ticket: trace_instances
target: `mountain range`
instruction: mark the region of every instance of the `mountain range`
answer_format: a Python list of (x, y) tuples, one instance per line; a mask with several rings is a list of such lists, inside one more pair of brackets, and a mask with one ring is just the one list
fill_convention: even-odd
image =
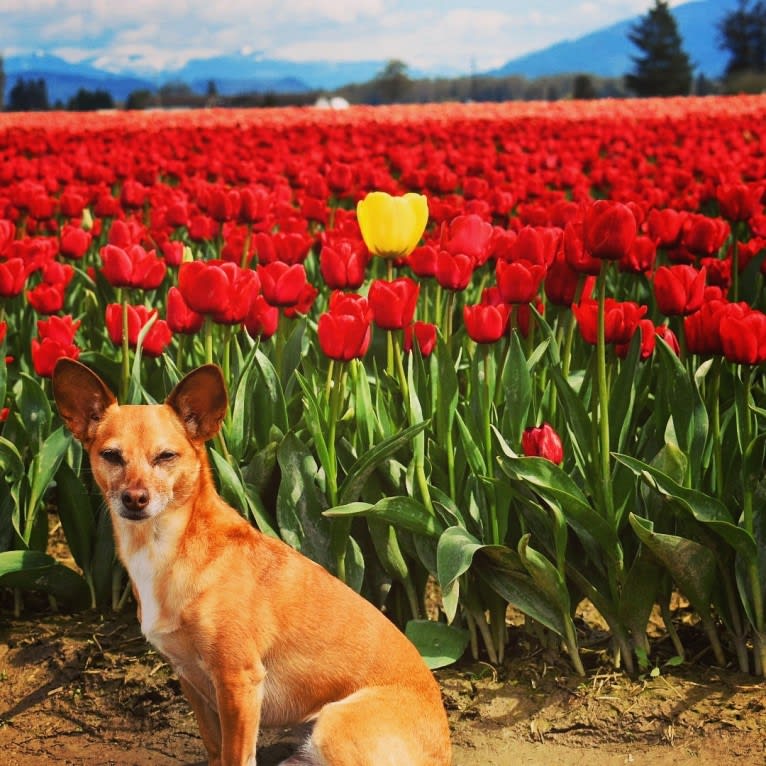
[[(37, 52), (32, 54), (7, 56), (4, 60), (6, 79), (6, 97), (18, 78), (45, 79), (51, 103), (68, 101), (79, 89), (109, 91), (115, 100), (122, 101), (132, 92), (141, 89), (156, 90), (165, 83), (182, 82), (203, 94), (212, 80), (221, 95), (232, 95), (245, 92), (299, 92), (311, 90), (332, 91), (348, 83), (368, 81), (384, 68), (386, 62), (378, 60), (343, 62), (322, 61), (304, 62), (270, 59), (256, 52), (241, 52), (188, 61), (181, 69), (150, 74), (126, 66), (119, 71), (106, 70), (103, 60), (96, 57), (73, 63), (47, 52)], [(520, 75), (530, 78), (569, 73), (586, 73), (602, 77), (620, 77), (632, 68), (632, 57), (636, 52), (627, 36), (630, 29), (638, 20), (639, 16), (603, 28), (576, 39), (562, 41), (545, 48), (508, 61), (501, 67), (482, 73), (491, 76)], [(697, 73), (712, 78), (719, 77), (725, 68), (726, 56), (719, 48), (716, 24), (726, 12), (736, 7), (737, 0), (695, 0), (672, 8), (687, 52)], [(421, 72), (409, 70), (412, 77), (455, 76), (455, 72)]]

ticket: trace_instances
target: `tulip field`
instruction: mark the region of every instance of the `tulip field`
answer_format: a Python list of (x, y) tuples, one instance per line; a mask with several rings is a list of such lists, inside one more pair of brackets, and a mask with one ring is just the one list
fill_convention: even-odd
[[(766, 96), (652, 100), (293, 109), (81, 114), (0, 114), (0, 420), (0, 609), (9, 616), (47, 609), (122, 609), (132, 596), (113, 548), (110, 523), (80, 447), (64, 428), (52, 404), (50, 378), (57, 358), (74, 357), (94, 368), (125, 403), (160, 402), (184, 373), (205, 362), (220, 364), (229, 387), (230, 411), (209, 453), (221, 494), (263, 532), (282, 538), (382, 607), (410, 636), (434, 668), (469, 654), (499, 666), (506, 655), (509, 605), (524, 616), (526, 629), (563, 654), (576, 674), (585, 674), (577, 606), (587, 601), (607, 625), (604, 648), (615, 668), (638, 673), (655, 663), (648, 621), (659, 620), (675, 663), (691, 659), (675, 613), (679, 600), (690, 606), (695, 631), (707, 644), (706, 661), (756, 675), (766, 672), (766, 293)], [(59, 520), (72, 560), (59, 560), (50, 547), (50, 517)]]

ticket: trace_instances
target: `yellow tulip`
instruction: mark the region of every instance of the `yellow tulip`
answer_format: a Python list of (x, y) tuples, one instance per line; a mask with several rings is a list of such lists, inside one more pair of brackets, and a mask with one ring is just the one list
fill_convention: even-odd
[(425, 229), (428, 219), (428, 206), (426, 196), (415, 193), (408, 193), (399, 197), (390, 196), (387, 192), (373, 191), (357, 203), (357, 220), (365, 243), (370, 253), (386, 258), (400, 258), (408, 256), (416, 247)]

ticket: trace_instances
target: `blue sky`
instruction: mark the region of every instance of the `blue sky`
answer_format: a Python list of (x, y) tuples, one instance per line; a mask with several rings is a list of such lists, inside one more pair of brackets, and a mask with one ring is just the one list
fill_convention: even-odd
[(0, 0), (0, 52), (6, 55), (44, 50), (73, 61), (96, 56), (100, 65), (118, 71), (129, 62), (134, 70), (149, 72), (183, 65), (189, 59), (239, 51), (263, 53), (266, 57), (294, 60), (385, 60), (398, 57), (414, 69), (437, 72), (485, 70), (563, 39), (572, 39), (609, 24), (647, 12), (653, 0), (539, 0), (530, 3), (505, 0), (275, 0), (49, 0)]

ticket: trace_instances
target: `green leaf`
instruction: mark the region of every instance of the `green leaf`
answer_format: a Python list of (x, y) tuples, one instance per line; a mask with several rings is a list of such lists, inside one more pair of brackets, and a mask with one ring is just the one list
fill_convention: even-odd
[(0, 553), (0, 586), (35, 591), (43, 591), (70, 605), (75, 609), (87, 608), (91, 596), (85, 579), (75, 571), (61, 564), (47, 554), (39, 551), (24, 550), (26, 551), (8, 551)]
[(468, 632), (443, 623), (429, 620), (409, 620), (405, 627), (405, 634), (416, 647), (430, 669), (435, 669), (452, 664), (461, 658), (468, 644), (469, 638)]
[(322, 515), (333, 518), (364, 516), (381, 520), (400, 528), (416, 534), (433, 537), (439, 536), (444, 529), (438, 518), (427, 510), (423, 504), (408, 496), (388, 496), (374, 504), (359, 502), (354, 502), (334, 507), (324, 511)]
[(708, 415), (698, 387), (678, 357), (663, 340), (658, 338), (656, 348), (656, 352), (660, 361), (661, 374), (658, 379), (658, 393), (656, 400), (669, 410), (669, 416), (673, 423), (678, 445), (690, 459), (690, 465), (694, 485), (701, 469), (704, 448), (708, 427)]
[(754, 561), (757, 554), (757, 547), (752, 535), (744, 529), (735, 524), (727, 507), (717, 499), (699, 491), (683, 487), (657, 468), (637, 459), (624, 455), (616, 454), (615, 458), (632, 470), (657, 492), (675, 501), (679, 507), (688, 513), (699, 522), (707, 526), (748, 561)]
[(255, 364), (259, 374), (253, 374), (251, 382), (252, 410), (254, 414), (252, 425), (258, 446), (263, 447), (269, 440), (269, 436), (272, 426), (276, 426), (282, 433), (287, 433), (289, 426), (283, 389), (276, 370), (267, 356), (258, 350), (255, 355)]
[(440, 587), (444, 589), (449, 587), (453, 582), (470, 568), (475, 554), (486, 546), (461, 527), (450, 527), (441, 534), (437, 548), (437, 574)]
[(25, 472), (25, 467), (20, 453), (17, 446), (4, 437), (0, 437), (0, 470), (6, 482), (11, 483), (15, 483)]
[(66, 462), (62, 462), (56, 474), (57, 493), (56, 498), (56, 505), (68, 545), (75, 561), (87, 577), (91, 572), (93, 549), (95, 539), (96, 521), (93, 515), (89, 494), (82, 482)]
[(25, 541), (29, 543), (40, 502), (45, 492), (48, 488), (61, 463), (66, 451), (70, 438), (69, 432), (61, 426), (45, 440), (39, 452), (34, 458), (29, 470), (30, 488), (30, 494), (27, 506), (27, 513), (24, 526), (25, 530)]
[(303, 392), (304, 411), (303, 416), (307, 428), (312, 438), (315, 450), (319, 459), (320, 464), (325, 471), (325, 475), (329, 475), (335, 468), (331, 465), (330, 448), (325, 437), (328, 432), (326, 418), (321, 410), (317, 395), (312, 388), (309, 381), (302, 375), (296, 371), (295, 377)]
[(716, 555), (708, 548), (694, 541), (682, 537), (653, 532), (653, 522), (631, 513), (629, 519), (631, 526), (643, 544), (647, 546), (668, 571), (679, 589), (687, 597), (699, 615), (708, 615), (710, 611), (711, 596), (716, 576)]
[(249, 508), (248, 500), (246, 495), (244, 482), (238, 471), (216, 450), (211, 448), (210, 453), (219, 483), (220, 493), (224, 500), (235, 508), (244, 517)]
[(459, 412), (456, 416), (461, 443), (467, 462), (475, 476), (487, 476), (487, 469), (483, 454), (479, 445), (483, 443), (481, 436), (477, 434), (472, 434), (467, 424)]
[(523, 431), (527, 424), (527, 417), (532, 399), (532, 380), (525, 356), (517, 332), (512, 332), (510, 344), (502, 374), (502, 383), (504, 396), (505, 414), (505, 430), (511, 442), (515, 444), (520, 443)]
[(316, 484), (318, 469), (315, 459), (308, 449), (294, 434), (288, 433), (281, 442), (277, 455), (282, 475), (277, 496), (277, 520), (281, 536), (290, 545), (332, 572), (335, 564), (330, 553), (330, 520), (321, 515), (328, 507), (327, 499)]
[(550, 602), (556, 606), (562, 615), (562, 620), (569, 620), (570, 606), (570, 600), (568, 590), (561, 574), (556, 567), (544, 556), (529, 545), (531, 534), (525, 534), (520, 539), (517, 548), (521, 562), (528, 571), (541, 593), (545, 595)]
[(29, 435), (29, 443), (33, 448), (44, 439), (44, 435), (48, 433), (52, 417), (52, 412), (49, 399), (38, 381), (25, 373), (20, 374), (20, 394), (17, 398), (17, 405), (24, 425)]
[(451, 354), (442, 337), (438, 339), (436, 352), (438, 361), (438, 393), (435, 406), (435, 428), (437, 437), (442, 444), (447, 443), (447, 435), (452, 427), (457, 407), (459, 387), (458, 380)]
[(635, 332), (628, 355), (621, 363), (619, 373), (611, 387), (612, 392), (620, 392), (610, 396), (609, 404), (610, 442), (613, 450), (622, 451), (628, 439), (634, 436), (633, 412), (636, 399), (637, 385), (637, 371), (641, 345), (640, 332)]
[(610, 525), (590, 504), (578, 486), (565, 471), (550, 461), (539, 457), (511, 457), (506, 453), (500, 456), (500, 464), (504, 471), (513, 478), (524, 482), (538, 494), (549, 502), (560, 506), (569, 524), (588, 549), (592, 552), (601, 551), (606, 557), (614, 562), (621, 561), (622, 551), (618, 537)]
[[(255, 365), (257, 346), (253, 346), (237, 376), (236, 385), (232, 386), (232, 381), (227, 381), (231, 389), (233, 387), (231, 398), (230, 416), (227, 420), (226, 438), (228, 447), (239, 463), (244, 460), (250, 438), (252, 434), (253, 420), (253, 391), (255, 387), (252, 382), (253, 370), (258, 376), (261, 372)], [(264, 413), (259, 412), (257, 416), (262, 418)]]
[(576, 461), (583, 475), (591, 485), (595, 485), (599, 482), (597, 476), (592, 476), (591, 457), (589, 447), (592, 443), (591, 421), (582, 398), (574, 391), (569, 382), (565, 380), (559, 366), (549, 368), (551, 378), (556, 388), (562, 411), (565, 415), (569, 439), (568, 443), (573, 452)]
[(524, 566), (518, 553), (505, 546), (485, 546), (477, 559), (476, 570), (481, 579), (510, 604), (522, 612), (561, 636), (565, 635), (566, 630), (560, 609), (539, 588), (537, 584)]
[(427, 427), (429, 421), (422, 421), (388, 437), (360, 456), (350, 468), (344, 480), (340, 485), (338, 495), (340, 501), (344, 504), (354, 501), (361, 496), (370, 476), (382, 462), (390, 457), (401, 448), (407, 444)]

